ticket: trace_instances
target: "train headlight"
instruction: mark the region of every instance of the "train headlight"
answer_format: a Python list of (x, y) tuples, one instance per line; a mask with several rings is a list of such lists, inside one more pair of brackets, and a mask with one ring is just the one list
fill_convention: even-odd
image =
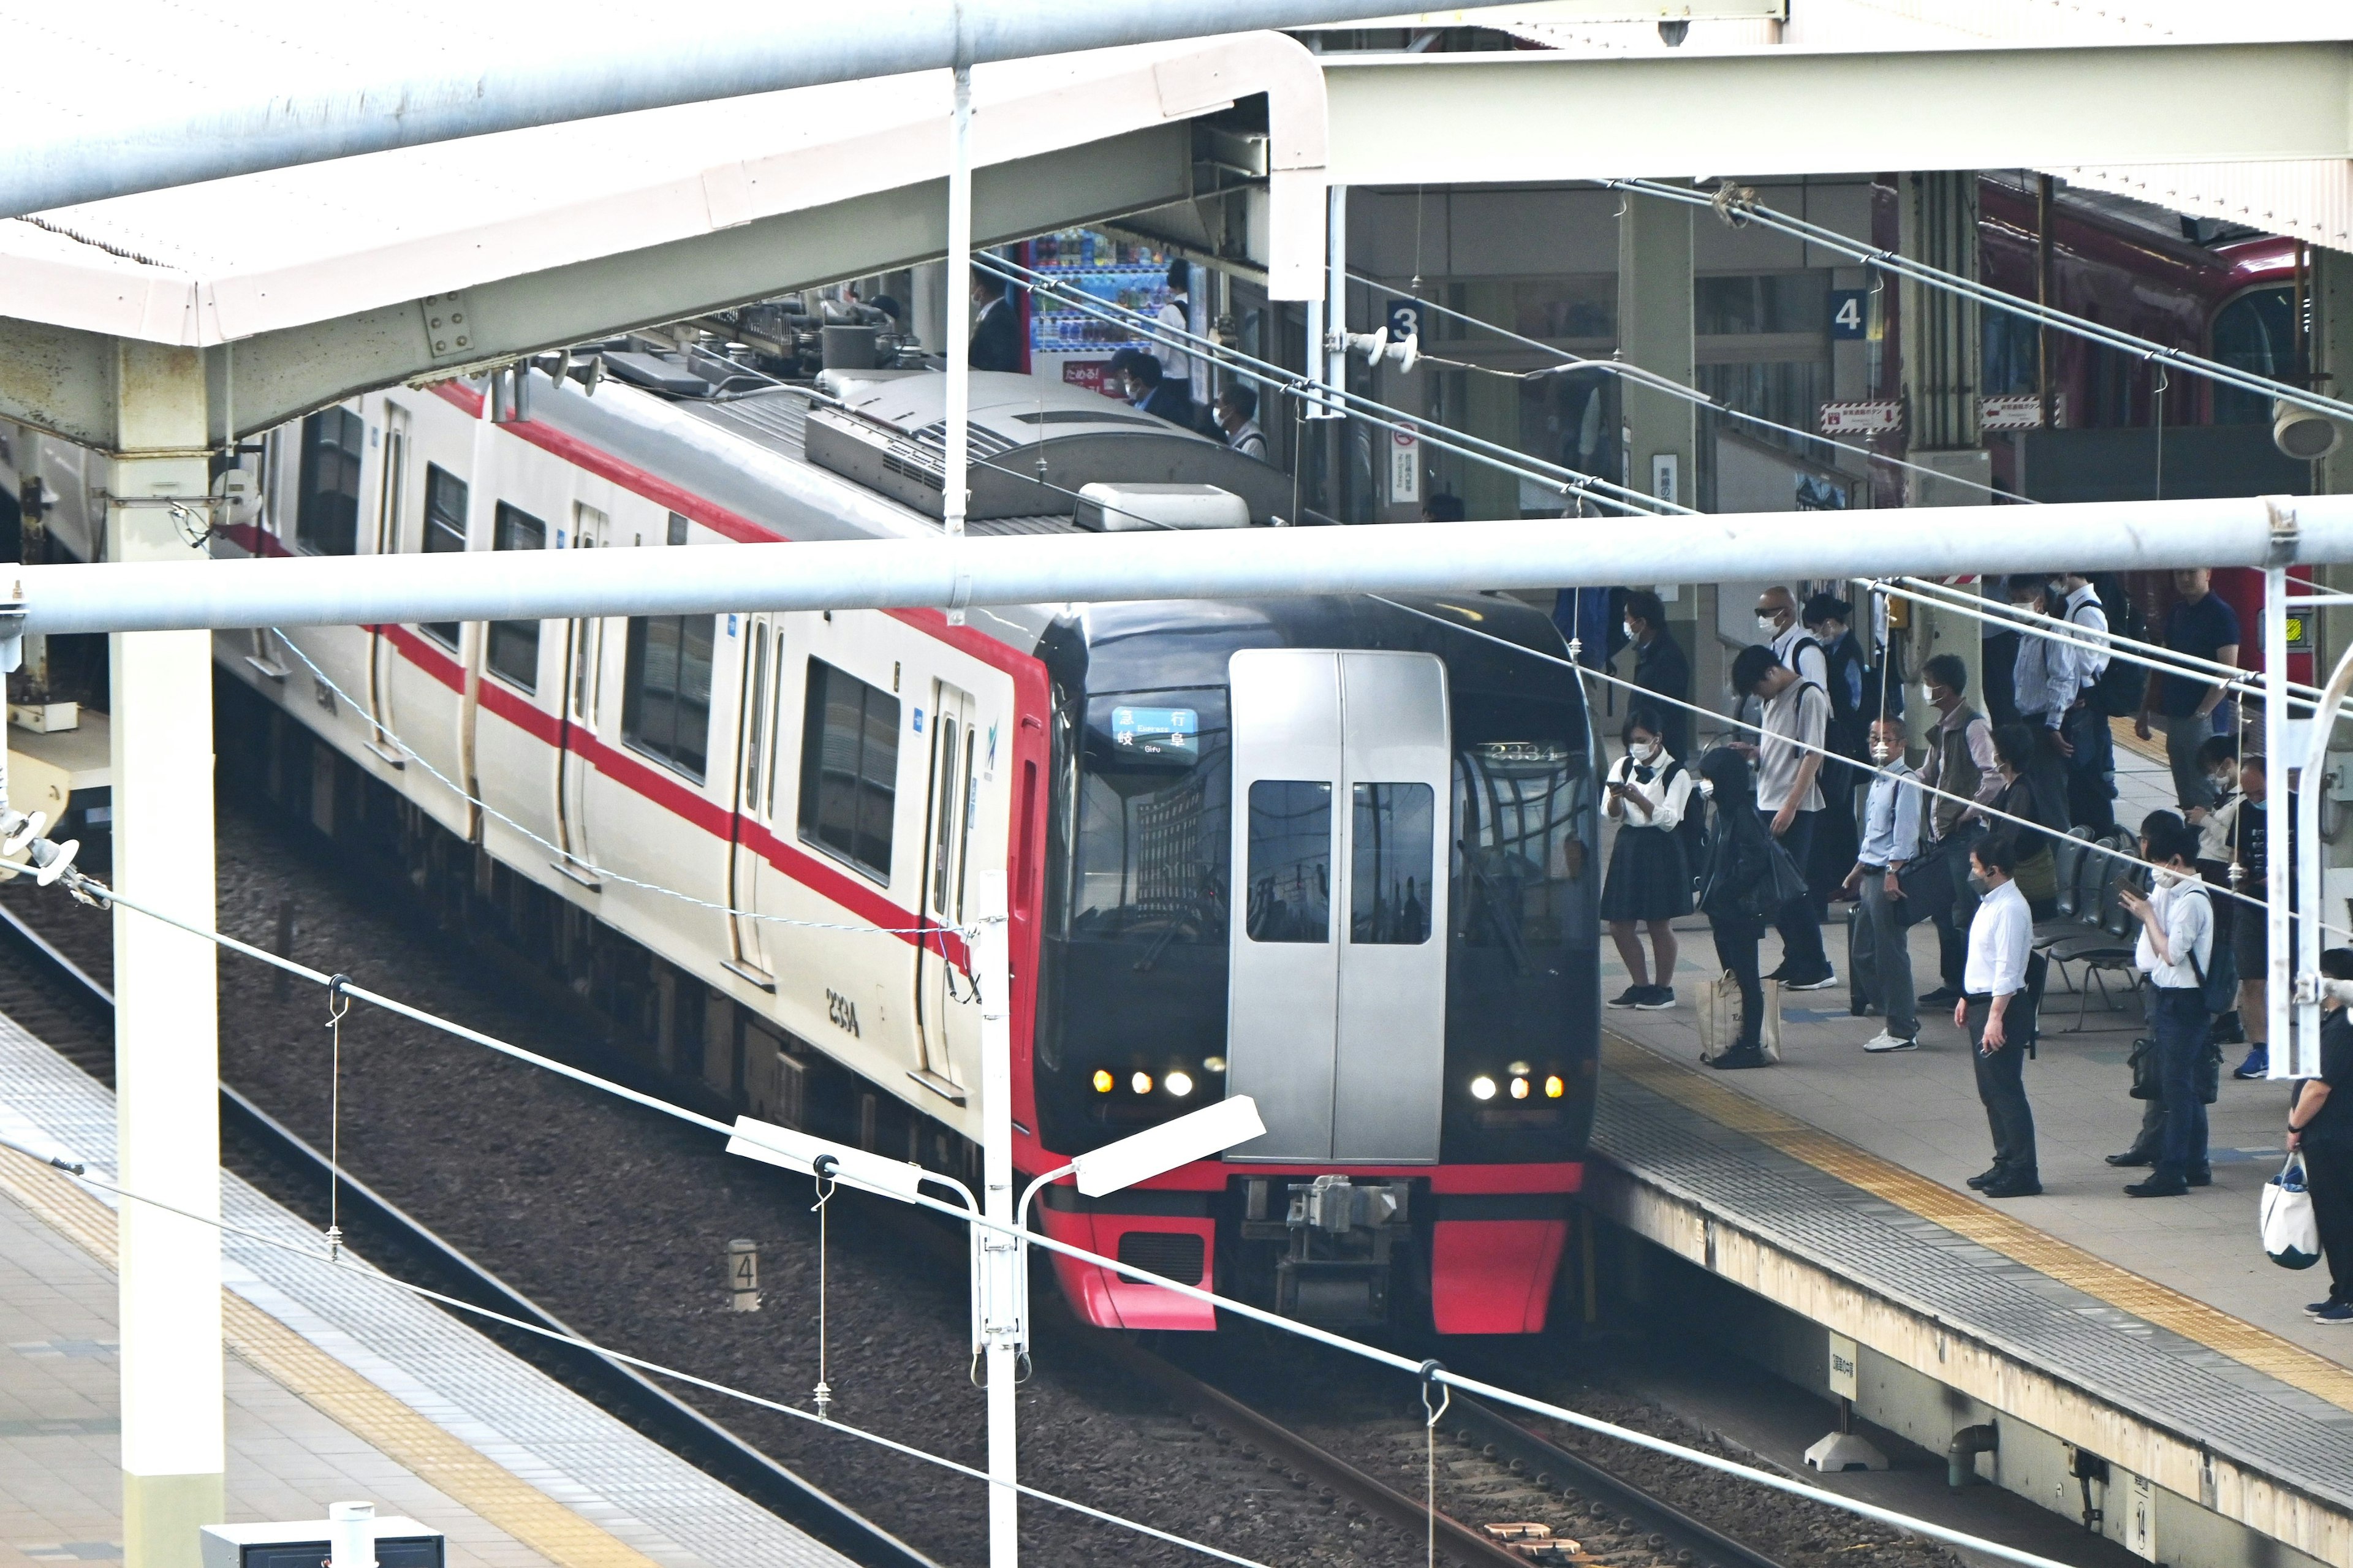
[(1492, 1100), (1497, 1092), (1497, 1084), (1493, 1078), (1482, 1075), (1472, 1079), (1469, 1089), (1474, 1099), (1483, 1101)]
[(1181, 1070), (1176, 1070), (1165, 1075), (1164, 1086), (1172, 1096), (1182, 1098), (1190, 1095), (1195, 1086), (1194, 1080), (1190, 1075)]
[(1221, 1056), (1212, 1056), (1204, 1058), (1202, 1065), (1206, 1072), (1221, 1073), (1226, 1072), (1228, 1066), (1227, 1059)]
[(1556, 1074), (1546, 1078), (1544, 1089), (1547, 1099), (1561, 1099), (1565, 1093), (1565, 1084), (1563, 1079)]
[(1108, 1070), (1099, 1068), (1092, 1074), (1092, 1084), (1096, 1092), (1105, 1094), (1112, 1092), (1115, 1081), (1113, 1076)]
[(1525, 1076), (1532, 1071), (1531, 1065), (1524, 1061), (1514, 1061), (1507, 1067), (1506, 1071), (1512, 1075), (1520, 1076)]
[(1527, 1098), (1530, 1090), (1529, 1080), (1525, 1077), (1513, 1077), (1510, 1085), (1510, 1096), (1515, 1100), (1524, 1100)]
[(1131, 1078), (1131, 1087), (1134, 1092), (1139, 1096), (1150, 1094), (1153, 1088), (1153, 1079), (1150, 1074), (1139, 1070)]

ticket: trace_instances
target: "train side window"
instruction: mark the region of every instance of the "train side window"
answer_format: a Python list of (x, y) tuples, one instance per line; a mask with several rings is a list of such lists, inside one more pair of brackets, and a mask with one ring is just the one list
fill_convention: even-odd
[(1332, 858), (1332, 784), (1327, 782), (1261, 779), (1250, 785), (1246, 933), (1253, 942), (1321, 943), (1329, 942)]
[(623, 741), (633, 749), (658, 758), (698, 781), (703, 779), (707, 762), (715, 616), (708, 616), (632, 617), (628, 623), (622, 719)]
[(339, 405), (305, 417), (302, 426), (296, 511), (296, 542), (302, 550), (316, 554), (350, 555), (357, 553), (361, 463), (366, 434), (361, 416)]
[[(466, 549), (468, 485), (435, 464), (427, 465), (426, 507), (422, 546), (425, 552), (463, 552)], [(453, 649), (459, 646), (460, 631), (459, 622), (424, 623), (421, 629)]]
[(901, 702), (898, 699), (814, 658), (808, 664), (797, 829), (803, 839), (888, 883), (890, 876)]
[[(494, 673), (527, 692), (535, 690), (538, 668), (541, 626), (539, 621), (498, 621), (489, 625), (488, 665)], [(501, 551), (540, 550), (546, 546), (547, 531), (544, 522), (507, 503), (499, 502), (495, 513), (494, 549)]]

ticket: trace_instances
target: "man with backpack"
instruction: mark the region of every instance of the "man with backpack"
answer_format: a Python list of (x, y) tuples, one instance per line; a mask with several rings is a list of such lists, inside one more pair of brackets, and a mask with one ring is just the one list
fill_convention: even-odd
[[(1800, 868), (1807, 862), (1825, 801), (1818, 783), (1831, 710), (1828, 696), (1820, 683), (1802, 678), (1764, 646), (1744, 648), (1734, 660), (1730, 681), (1736, 694), (1757, 697), (1763, 710), (1757, 745), (1739, 747), (1757, 759), (1757, 811), (1767, 829)], [(1835, 973), (1825, 954), (1820, 923), (1810, 891), (1800, 891), (1781, 905), (1774, 921), (1781, 936), (1783, 961), (1772, 976), (1790, 990), (1825, 989), (1835, 983)]]
[(2123, 1190), (2132, 1197), (2169, 1197), (2211, 1184), (2206, 1110), (2198, 1070), (2208, 1047), (2211, 1019), (2205, 995), (2206, 973), (2212, 955), (2213, 920), (2211, 895), (2197, 872), (2198, 835), (2184, 823), (2153, 823), (2146, 854), (2155, 869), (2154, 890), (2145, 897), (2130, 885), (2119, 890), (2119, 901), (2142, 928), (2136, 948), (2136, 965), (2148, 976), (2154, 994), (2151, 1019), (2158, 1058), (2158, 1088), (2164, 1118), (2162, 1142), (2151, 1176)]
[(2113, 734), (2099, 698), (2103, 679), (2113, 662), (2106, 649), (2110, 620), (2090, 574), (2073, 571), (2062, 576), (2060, 613), (2080, 640), (2097, 647), (2060, 645), (2050, 649), (2055, 699), (2063, 702), (2059, 746), (2067, 762), (2067, 798), (2071, 821), (2103, 836), (2116, 829)]

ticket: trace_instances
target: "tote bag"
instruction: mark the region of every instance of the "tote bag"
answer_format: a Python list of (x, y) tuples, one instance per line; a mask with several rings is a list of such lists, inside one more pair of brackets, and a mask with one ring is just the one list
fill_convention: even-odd
[(2290, 1153), (2282, 1171), (2264, 1185), (2260, 1203), (2260, 1226), (2263, 1248), (2272, 1261), (2284, 1268), (2301, 1269), (2314, 1266), (2321, 1252), (2311, 1196), (2306, 1185), (2304, 1158), (2300, 1153)]

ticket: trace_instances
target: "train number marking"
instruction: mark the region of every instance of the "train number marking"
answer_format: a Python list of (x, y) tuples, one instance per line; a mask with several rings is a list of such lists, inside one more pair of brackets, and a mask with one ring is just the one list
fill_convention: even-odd
[(825, 994), (829, 1022), (856, 1037), (861, 1036), (854, 1003), (849, 999), (828, 988)]

